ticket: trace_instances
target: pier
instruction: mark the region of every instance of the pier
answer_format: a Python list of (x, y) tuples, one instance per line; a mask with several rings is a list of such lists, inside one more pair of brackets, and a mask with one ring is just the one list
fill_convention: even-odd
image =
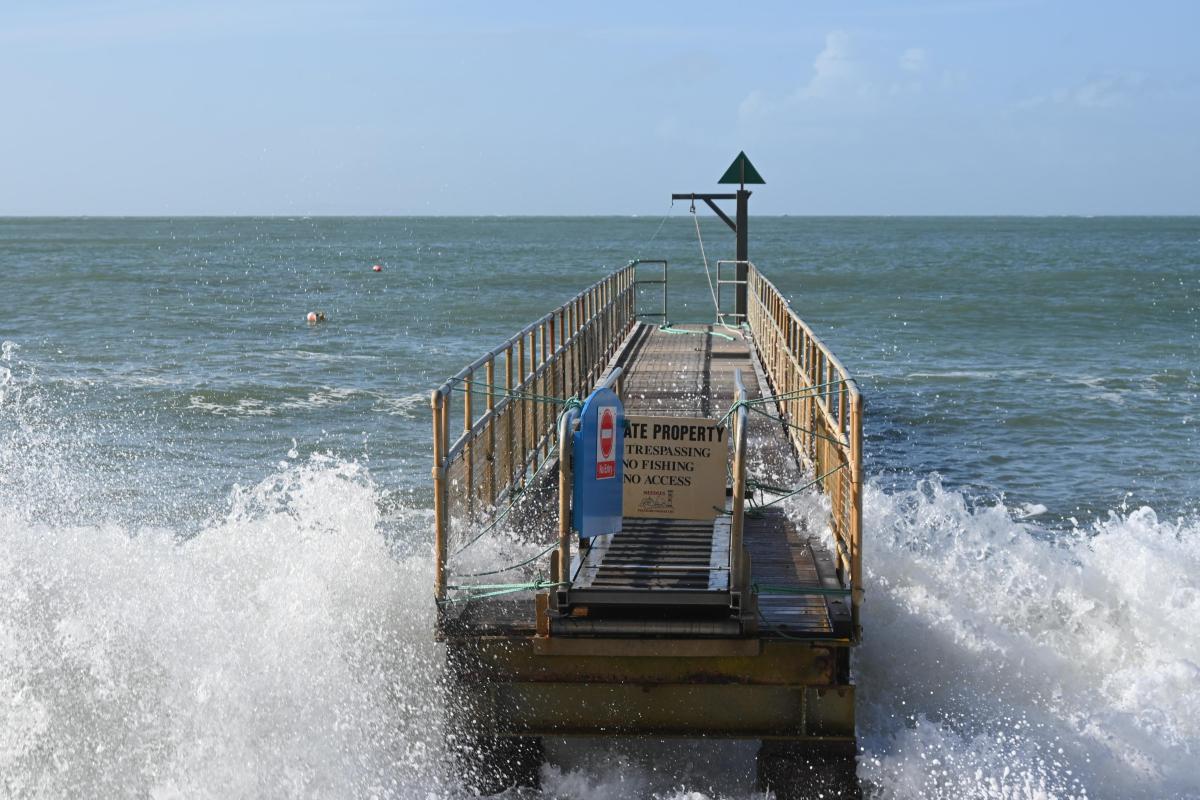
[[(543, 736), (729, 737), (759, 739), (758, 784), (785, 798), (819, 790), (827, 796), (854, 796), (854, 692), (849, 653), (861, 638), (862, 396), (846, 369), (753, 263), (741, 259), (718, 266), (718, 278), (734, 304), (711, 324), (667, 325), (667, 263), (635, 261), (609, 275), (466, 367), (432, 393), (437, 635), (447, 645), (449, 729), (464, 772), (484, 792), (535, 780)], [(620, 532), (580, 539), (571, 526), (572, 442), (581, 400), (601, 386), (617, 392), (625, 412), (625, 511)], [(714, 500), (678, 502), (702, 480), (672, 478), (672, 453), (720, 460)], [(669, 448), (637, 444), (639, 419), (688, 446)], [(806, 515), (788, 516), (783, 507), (791, 496), (819, 494)], [(483, 547), (515, 556), (482, 563), (471, 553)], [(643, 473), (655, 488), (630, 500)]]

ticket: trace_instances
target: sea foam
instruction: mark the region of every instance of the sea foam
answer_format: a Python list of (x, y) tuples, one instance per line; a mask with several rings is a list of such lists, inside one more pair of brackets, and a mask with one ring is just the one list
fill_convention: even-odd
[[(114, 525), (47, 527), (7, 509), (0, 518), (0, 710), (0, 794), (16, 797), (119, 797), (422, 796), (439, 785), (440, 773), (430, 751), (440, 746), (439, 654), (431, 638), (430, 570), (426, 558), (395, 558), (380, 532), (375, 489), (365, 471), (353, 464), (314, 460), (233, 493), (229, 515), (185, 539), (168, 530), (124, 529)], [(424, 529), (429, 515), (420, 510), (403, 512), (399, 525)]]
[[(35, 376), (8, 345), (0, 358), (0, 759), (0, 797), (455, 797), (468, 790), (446, 776), (441, 730), (443, 652), (434, 641), (429, 509), (379, 486), (363, 463), (320, 455), (300, 459), (295, 445), (260, 481), (230, 490), (221, 512), (180, 529), (133, 524), (108, 513), (113, 478), (90, 470), (93, 442), (62, 408), (38, 393)], [(855, 654), (861, 777), (876, 798), (1183, 798), (1200, 796), (1200, 625), (1200, 522), (1193, 518), (1165, 519), (1146, 507), (1120, 509), (1067, 531), (1040, 527), (1030, 509), (976, 501), (933, 475), (906, 489), (871, 483), (866, 490), (864, 642)], [(544, 794), (557, 797), (753, 797), (752, 742), (549, 741)], [(527, 555), (532, 544), (502, 537), (454, 565), (465, 572)], [(825, 499), (813, 493), (788, 500), (789, 512), (821, 531)], [(148, 491), (143, 503), (169, 506), (172, 497)]]
[[(388, 539), (423, 537), (431, 519), (426, 509), (400, 509), (391, 520), (381, 517), (380, 491), (358, 464), (316, 456), (231, 493), (228, 513), (187, 538), (162, 529), (127, 529), (116, 525), (48, 526), (6, 508), (0, 519), (0, 709), (0, 773), (10, 796), (454, 796), (463, 790), (442, 778), (440, 651), (433, 641), (428, 558), (401, 555)], [(1149, 509), (1134, 509), (1057, 537), (1018, 519), (1004, 506), (976, 506), (932, 477), (909, 491), (867, 490), (865, 639), (853, 662), (859, 690), (860, 774), (876, 797), (1194, 797), (1200, 704), (1196, 625), (1200, 534), (1194, 521), (1162, 521)], [(582, 797), (752, 797), (752, 745), (719, 743), (592, 742), (552, 742), (544, 780), (550, 795)]]
[(864, 643), (853, 662), (859, 687), (860, 776), (877, 788), (877, 797), (1195, 797), (1200, 788), (1200, 625), (1200, 524), (1195, 520), (1160, 520), (1150, 507), (1117, 512), (1066, 533), (1041, 530), (1002, 505), (975, 505), (933, 476), (911, 490), (887, 492), (871, 485), (866, 500)]

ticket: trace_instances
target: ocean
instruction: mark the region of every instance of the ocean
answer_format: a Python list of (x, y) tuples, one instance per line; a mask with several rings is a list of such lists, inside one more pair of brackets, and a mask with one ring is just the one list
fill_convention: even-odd
[[(668, 258), (672, 321), (711, 321), (713, 311), (695, 228), (685, 206), (663, 218), (324, 218), (0, 219), (0, 797), (455, 797), (464, 791), (440, 772), (440, 649), (433, 641), (429, 390), (467, 363), (629, 258)], [(853, 663), (859, 694), (860, 775), (874, 798), (1200, 798), (1200, 218), (870, 218), (750, 217), (750, 256), (859, 379), (866, 399), (865, 636)], [(585, 798), (752, 798), (754, 745), (717, 742), (551, 742), (543, 796)], [(732, 257), (732, 234), (709, 215), (701, 219), (708, 262)]]

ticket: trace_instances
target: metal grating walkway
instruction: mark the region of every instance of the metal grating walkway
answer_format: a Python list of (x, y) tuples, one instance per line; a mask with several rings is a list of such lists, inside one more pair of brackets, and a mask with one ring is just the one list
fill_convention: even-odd
[(636, 518), (624, 518), (622, 533), (594, 538), (586, 549), (573, 560), (571, 602), (595, 605), (728, 605), (729, 571), (729, 518), (719, 518), (714, 522)]

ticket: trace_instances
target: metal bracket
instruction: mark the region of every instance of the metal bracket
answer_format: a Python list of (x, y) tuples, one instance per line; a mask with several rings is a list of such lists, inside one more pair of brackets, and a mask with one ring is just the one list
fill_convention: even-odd
[(737, 194), (722, 193), (718, 194), (678, 193), (672, 195), (672, 200), (690, 200), (694, 212), (694, 202), (698, 199), (706, 203), (718, 217), (722, 219), (736, 235), (737, 225), (728, 215), (715, 204), (714, 200), (737, 200)]

